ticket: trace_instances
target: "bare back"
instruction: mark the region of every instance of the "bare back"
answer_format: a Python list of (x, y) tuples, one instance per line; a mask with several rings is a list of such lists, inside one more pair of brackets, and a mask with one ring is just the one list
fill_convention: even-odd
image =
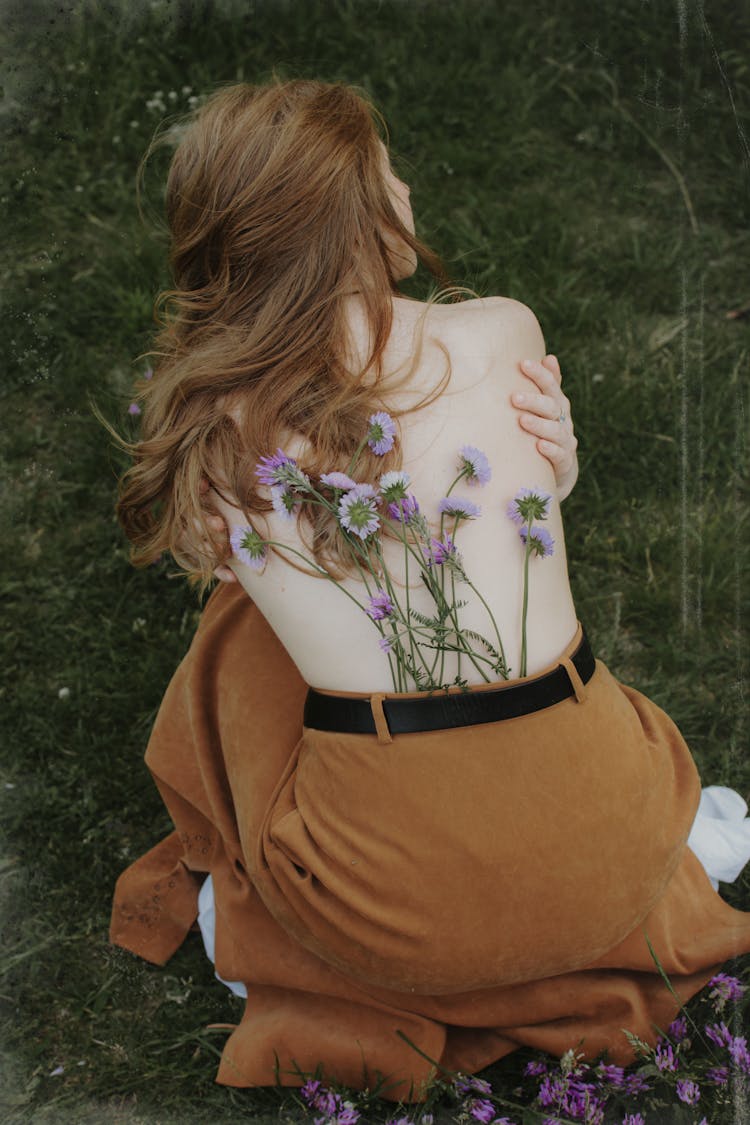
[[(386, 386), (383, 407), (397, 412), (414, 405), (436, 386), (450, 359), (450, 381), (434, 403), (399, 418), (403, 469), (411, 476), (410, 488), (428, 519), (437, 518), (438, 504), (456, 476), (459, 447), (473, 445), (487, 454), (494, 475), (483, 489), (460, 483), (454, 492), (481, 505), (482, 517), (461, 525), (456, 539), (467, 575), (491, 607), (500, 631), (513, 679), (519, 675), (522, 592), (522, 552), (517, 527), (506, 517), (507, 504), (522, 486), (538, 486), (554, 496), (546, 526), (556, 543), (552, 557), (530, 559), (527, 675), (531, 675), (557, 658), (576, 631), (576, 616), (569, 585), (562, 523), (552, 466), (537, 450), (534, 437), (522, 430), (509, 396), (529, 384), (518, 364), (524, 358), (543, 358), (545, 344), (536, 318), (526, 306), (507, 298), (489, 298), (450, 305), (430, 305), (397, 297), (394, 303), (394, 325), (384, 359), (386, 372), (394, 371), (414, 355), (420, 318), (425, 316), (423, 342), (419, 362), (407, 384), (389, 394)], [(328, 580), (301, 573), (272, 553), (263, 572), (256, 572), (235, 559), (230, 563), (240, 582), (269, 622), (309, 685), (323, 689), (368, 692), (393, 690), (387, 657), (378, 646), (379, 635), (370, 618)], [(293, 522), (271, 511), (261, 533), (308, 554)], [(490, 635), (489, 619), (479, 600), (463, 586), (457, 596), (468, 603), (461, 611), (461, 626)], [(382, 546), (389, 571), (400, 582), (404, 577), (403, 546), (385, 539)], [(409, 584), (411, 607), (428, 614), (434, 607), (417, 574), (411, 573)], [(231, 527), (247, 524), (240, 511), (216, 497), (216, 506)], [(352, 336), (365, 351), (365, 331), (357, 305), (352, 303)], [(368, 599), (362, 582), (348, 577), (344, 585), (363, 603)], [(464, 663), (460, 674), (470, 683), (482, 683), (480, 674)], [(445, 680), (450, 683), (457, 671), (447, 659)], [(296, 456), (300, 451), (289, 444), (284, 451)], [(330, 470), (345, 471), (346, 465), (330, 465)]]

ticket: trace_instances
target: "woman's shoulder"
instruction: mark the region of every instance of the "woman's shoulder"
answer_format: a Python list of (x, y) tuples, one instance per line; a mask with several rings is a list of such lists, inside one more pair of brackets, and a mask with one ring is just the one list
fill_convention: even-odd
[(498, 352), (519, 351), (533, 359), (538, 352), (540, 358), (545, 354), (544, 339), (540, 324), (533, 310), (522, 302), (507, 296), (488, 296), (452, 303), (435, 302), (427, 305), (425, 315), (426, 325), (431, 335), (443, 338), (450, 347), (466, 354), (496, 356)]

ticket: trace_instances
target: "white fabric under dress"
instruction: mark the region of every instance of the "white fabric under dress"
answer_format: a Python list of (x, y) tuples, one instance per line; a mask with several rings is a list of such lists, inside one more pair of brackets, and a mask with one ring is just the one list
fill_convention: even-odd
[[(750, 859), (750, 820), (747, 803), (736, 791), (724, 786), (709, 786), (702, 790), (699, 805), (687, 843), (704, 867), (714, 888), (718, 890), (719, 882), (734, 882)], [(212, 879), (209, 874), (201, 887), (198, 903), (199, 908), (198, 921), (206, 952), (212, 963), (215, 963), (215, 911)], [(216, 977), (236, 995), (247, 998), (246, 986), (241, 982), (224, 980), (217, 972)]]

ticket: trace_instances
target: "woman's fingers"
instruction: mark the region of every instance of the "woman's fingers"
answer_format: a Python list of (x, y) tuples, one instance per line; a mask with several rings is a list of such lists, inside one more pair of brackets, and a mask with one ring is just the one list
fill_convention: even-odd
[(542, 438), (559, 443), (568, 444), (573, 435), (567, 418), (561, 421), (558, 416), (552, 419), (531, 413), (522, 413), (519, 420), (524, 429)]
[(512, 400), (515, 405), (542, 417), (552, 419), (558, 418), (560, 413), (560, 405), (550, 395), (534, 394), (519, 392), (512, 395)]
[(542, 362), (527, 360), (522, 361), (521, 366), (523, 373), (535, 383), (541, 392), (556, 397), (561, 393), (560, 386), (562, 377), (558, 363), (555, 356), (545, 356)]
[(543, 366), (547, 368), (552, 374), (559, 386), (562, 379), (562, 375), (559, 363), (556, 356), (552, 354), (549, 354), (541, 361)]
[(536, 391), (530, 390), (512, 393), (511, 402), (519, 411), (519, 423), (523, 429), (537, 438), (537, 449), (553, 465), (560, 499), (564, 499), (574, 486), (578, 471), (576, 450), (578, 442), (574, 434), (570, 403), (561, 388), (562, 375), (556, 355), (548, 354), (542, 361), (524, 360), (520, 365), (522, 371), (536, 387)]
[(237, 583), (237, 578), (234, 572), (227, 566), (222, 565), (215, 568), (213, 572), (214, 575), (219, 581), (227, 583)]

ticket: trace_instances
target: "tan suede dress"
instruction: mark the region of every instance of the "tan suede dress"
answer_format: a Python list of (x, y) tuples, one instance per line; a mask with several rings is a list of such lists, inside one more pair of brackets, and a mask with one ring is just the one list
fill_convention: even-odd
[[(216, 901), (216, 972), (247, 987), (245, 1015), (225, 1044), (217, 1081), (234, 1086), (298, 1084), (321, 1063), (326, 1076), (358, 1089), (386, 1079), (386, 1097), (418, 1101), (436, 1065), (472, 1073), (524, 1044), (560, 1055), (572, 1046), (621, 1064), (633, 1059), (623, 1028), (650, 1042), (676, 1015), (677, 1005), (658, 970), (649, 943), (683, 1002), (697, 992), (729, 956), (750, 951), (750, 917), (723, 902), (686, 842), (700, 798), (700, 780), (689, 750), (671, 719), (641, 693), (618, 682), (599, 660), (592, 678), (565, 701), (523, 717), (462, 728), (383, 737), (302, 729), (306, 684), (259, 612), (239, 587), (222, 586), (211, 595), (191, 647), (166, 692), (145, 758), (176, 827), (174, 832), (124, 872), (116, 886), (110, 940), (158, 965), (168, 961), (195, 923), (200, 883), (210, 872)], [(581, 629), (559, 660), (567, 665)]]

